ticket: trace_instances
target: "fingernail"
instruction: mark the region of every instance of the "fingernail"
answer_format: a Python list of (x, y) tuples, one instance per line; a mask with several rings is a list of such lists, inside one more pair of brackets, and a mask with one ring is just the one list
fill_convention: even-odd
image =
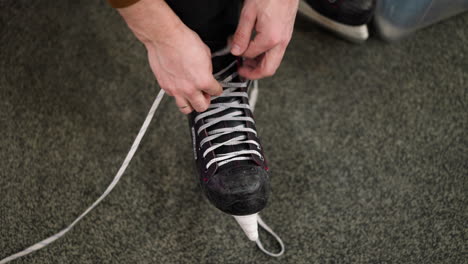
[(233, 44), (231, 51), (232, 54), (237, 55), (240, 53), (240, 48), (237, 44)]

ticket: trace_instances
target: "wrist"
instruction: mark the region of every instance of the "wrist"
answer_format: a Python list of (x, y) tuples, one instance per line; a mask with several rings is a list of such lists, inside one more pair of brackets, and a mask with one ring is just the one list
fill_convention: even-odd
[(140, 0), (107, 0), (108, 3), (114, 8), (122, 8), (127, 7), (134, 4)]
[(168, 39), (175, 34), (180, 34), (186, 27), (173, 11), (165, 2), (164, 0), (140, 0), (140, 1), (128, 7), (117, 9), (124, 19), (128, 26), (139, 40), (145, 44), (152, 43), (157, 43)]

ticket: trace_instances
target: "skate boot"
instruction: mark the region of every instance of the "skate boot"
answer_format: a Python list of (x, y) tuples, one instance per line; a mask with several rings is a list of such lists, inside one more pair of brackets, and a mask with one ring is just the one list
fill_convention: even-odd
[(364, 42), (369, 36), (367, 24), (373, 16), (375, 8), (375, 0), (301, 0), (299, 6), (299, 11), (323, 27), (334, 32), (347, 39), (354, 42)]
[(202, 113), (192, 112), (189, 116), (190, 131), (192, 138), (194, 155), (199, 177), (198, 181), (204, 194), (213, 205), (220, 210), (235, 217), (250, 239), (255, 241), (258, 236), (257, 231), (257, 213), (266, 206), (270, 190), (268, 169), (249, 103), (247, 91), (252, 81), (242, 79), (237, 72), (237, 68), (241, 60), (230, 54), (213, 57), (214, 77), (224, 86), (222, 95), (211, 98), (209, 109)]

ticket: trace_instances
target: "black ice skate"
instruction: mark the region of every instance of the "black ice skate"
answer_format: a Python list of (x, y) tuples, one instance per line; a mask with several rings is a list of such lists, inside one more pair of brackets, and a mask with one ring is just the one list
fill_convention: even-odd
[(256, 240), (258, 236), (257, 229), (257, 213), (266, 206), (270, 190), (268, 168), (264, 156), (262, 147), (257, 133), (253, 116), (249, 104), (247, 91), (252, 81), (242, 79), (237, 72), (237, 68), (241, 60), (228, 54), (213, 58), (214, 77), (224, 86), (222, 95), (211, 98), (209, 109), (202, 113), (192, 112), (189, 116), (189, 122), (193, 145), (194, 155), (199, 177), (199, 183), (205, 195), (212, 204), (220, 210), (234, 216), (251, 240)]
[(299, 11), (323, 27), (332, 31), (345, 38), (354, 42), (364, 42), (369, 36), (367, 24), (373, 16), (375, 8), (375, 0), (301, 0), (299, 6)]

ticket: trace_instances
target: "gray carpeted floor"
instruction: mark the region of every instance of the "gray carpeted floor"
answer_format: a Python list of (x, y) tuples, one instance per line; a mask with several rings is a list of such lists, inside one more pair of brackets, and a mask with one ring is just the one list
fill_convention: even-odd
[[(331, 35), (299, 16), (295, 33), (281, 68), (275, 77), (262, 81), (256, 112), (257, 123), (272, 170), (273, 197), (268, 208), (262, 212), (264, 218), (285, 241), (287, 250), (282, 259), (272, 259), (261, 253), (244, 235), (231, 217), (220, 213), (204, 200), (195, 182), (190, 139), (186, 121), (169, 98), (165, 99), (127, 172), (110, 196), (66, 236), (47, 248), (13, 263), (458, 263), (466, 263), (468, 227), (468, 15), (465, 14), (423, 30), (404, 41), (389, 45), (374, 38), (363, 45), (352, 45)], [(147, 65), (145, 50), (131, 34), (118, 14), (101, 1), (45, 1), (4, 1), (0, 3), (0, 226), (0, 258), (10, 255), (54, 233), (67, 225), (98, 197), (110, 182), (128, 150), (158, 90), (156, 83)]]

